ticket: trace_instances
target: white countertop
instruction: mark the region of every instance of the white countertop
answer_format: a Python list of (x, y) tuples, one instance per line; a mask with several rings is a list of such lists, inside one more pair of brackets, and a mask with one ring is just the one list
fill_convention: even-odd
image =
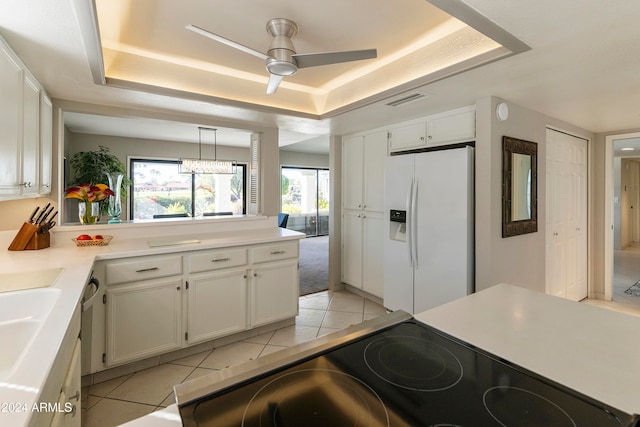
[[(197, 250), (239, 245), (249, 245), (282, 240), (294, 240), (305, 238), (304, 234), (276, 227), (274, 219), (244, 222), (240, 221), (220, 223), (223, 231), (212, 232), (217, 229), (208, 224), (209, 232), (186, 233), (184, 226), (176, 227), (176, 232), (171, 233), (171, 224), (164, 225), (162, 234), (151, 228), (146, 229), (153, 237), (143, 237), (136, 235), (137, 229), (117, 226), (108, 229), (116, 232), (109, 233), (103, 229), (88, 227), (80, 229), (93, 234), (117, 234), (107, 247), (78, 247), (69, 239), (78, 235), (78, 227), (62, 228), (52, 236), (52, 246), (46, 249), (23, 251), (0, 251), (0, 273), (26, 272), (54, 268), (63, 268), (63, 272), (51, 287), (59, 289), (61, 293), (48, 320), (39, 331), (20, 363), (21, 368), (5, 381), (0, 381), (0, 404), (17, 403), (29, 408), (39, 400), (39, 394), (48, 376), (72, 317), (80, 302), (84, 291), (84, 286), (90, 275), (93, 262), (98, 259), (113, 259), (125, 257)], [(0, 412), (0, 425), (22, 426), (28, 423), (30, 411)], [(16, 234), (12, 232), (0, 232), (0, 246), (7, 248)], [(160, 240), (171, 243), (178, 240), (195, 240), (199, 243), (177, 244), (150, 247), (149, 243)], [(200, 227), (208, 225), (201, 221)], [(2, 291), (2, 283), (0, 283), (0, 296)], [(127, 238), (128, 234), (135, 238)]]
[[(514, 363), (630, 414), (640, 413), (640, 396), (637, 390), (637, 382), (640, 377), (640, 364), (634, 360), (640, 352), (640, 318), (634, 317), (604, 309), (566, 300), (506, 284), (500, 284), (483, 291), (415, 315), (418, 320)], [(179, 427), (181, 423), (177, 407), (173, 405), (158, 414), (151, 414), (128, 423), (127, 427), (150, 427), (160, 425), (168, 427)]]
[(640, 364), (637, 359), (640, 355), (640, 318), (547, 295), (515, 286), (501, 284), (463, 298), (416, 315), (417, 319), (442, 331), (611, 406), (631, 414), (640, 413), (640, 394), (638, 387), (640, 376)]

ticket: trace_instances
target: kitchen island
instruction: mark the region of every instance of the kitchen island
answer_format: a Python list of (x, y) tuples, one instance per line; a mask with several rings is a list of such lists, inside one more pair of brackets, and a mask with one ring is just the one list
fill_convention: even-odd
[(640, 393), (637, 388), (640, 377), (640, 366), (635, 359), (640, 353), (640, 318), (585, 304), (547, 295), (507, 284), (499, 284), (488, 289), (416, 315), (416, 319), (452, 336), (597, 400), (631, 414), (640, 414)]
[[(573, 390), (570, 395), (583, 395), (584, 403), (602, 417), (608, 412), (597, 409), (601, 404), (629, 414), (640, 413), (640, 401), (637, 390), (637, 380), (640, 376), (640, 369), (633, 359), (633, 355), (640, 354), (640, 341), (636, 338), (640, 329), (640, 319), (604, 309), (562, 299), (506, 284), (500, 284), (493, 287), (416, 315), (415, 319), (433, 329), (470, 344), (469, 349), (478, 348), (482, 354), (490, 353), (495, 363), (502, 365), (501, 359), (507, 361), (505, 366), (516, 365), (531, 373), (527, 381), (536, 382), (542, 376), (563, 387)], [(207, 390), (207, 383), (229, 385), (234, 377), (246, 375), (265, 366), (265, 361), (252, 361), (224, 372), (215, 373), (176, 387), (176, 393), (188, 395), (191, 390)], [(318, 344), (308, 343), (281, 352), (284, 361), (296, 353), (306, 356), (315, 346), (325, 352), (329, 342), (344, 344), (347, 339), (365, 330), (371, 333), (370, 325), (380, 322), (379, 318), (362, 324), (315, 340)], [(177, 407), (173, 405), (164, 410), (130, 422), (127, 426), (181, 426)], [(488, 367), (485, 356), (476, 356), (477, 366), (472, 362), (478, 378), (489, 384), (497, 380), (495, 389), (504, 388), (510, 381), (500, 373), (503, 368), (482, 370)], [(620, 415), (623, 425), (627, 425), (629, 416)], [(357, 378), (361, 378), (361, 371), (351, 371)], [(612, 416), (611, 424), (618, 425)], [(394, 312), (385, 317), (397, 316)]]
[[(51, 247), (40, 250), (0, 252), (0, 305), (6, 296), (23, 293), (27, 298), (23, 305), (25, 309), (37, 303), (46, 308), (46, 313), (42, 313), (42, 321), (37, 328), (30, 327), (39, 317), (2, 324), (0, 335), (6, 348), (20, 344), (26, 329), (32, 334), (14, 360), (0, 360), (9, 366), (1, 366), (0, 392), (0, 425), (22, 426), (27, 425), (49, 425), (55, 418), (71, 412), (75, 405), (79, 417), (80, 398), (73, 392), (64, 393), (66, 384), (71, 378), (68, 371), (71, 364), (78, 364), (81, 301), (95, 261), (188, 252), (223, 248), (239, 245), (257, 245), (285, 241), (296, 241), (305, 235), (277, 227), (276, 218), (255, 217), (251, 218), (228, 218), (189, 222), (168, 221), (142, 226), (131, 224), (76, 227), (62, 227), (54, 230)], [(115, 236), (108, 246), (76, 247), (71, 239), (82, 232)], [(16, 232), (0, 232), (0, 245), (8, 247)], [(37, 284), (38, 289), (19, 290), (23, 280), (26, 287), (33, 285), (36, 275), (52, 282)], [(11, 323), (26, 326), (13, 328)], [(19, 313), (22, 307), (15, 307)]]

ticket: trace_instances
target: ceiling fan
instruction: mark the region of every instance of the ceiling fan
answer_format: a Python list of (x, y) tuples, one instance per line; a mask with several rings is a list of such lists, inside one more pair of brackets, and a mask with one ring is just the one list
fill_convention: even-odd
[(299, 68), (303, 68), (376, 58), (377, 54), (376, 49), (371, 49), (351, 51), (302, 54), (297, 54), (291, 38), (295, 36), (298, 30), (296, 23), (286, 18), (275, 18), (268, 21), (266, 28), (267, 32), (272, 36), (273, 40), (267, 54), (262, 53), (191, 24), (187, 25), (185, 28), (196, 33), (265, 60), (267, 69), (270, 75), (266, 93), (271, 94), (275, 93), (283, 77), (295, 74)]

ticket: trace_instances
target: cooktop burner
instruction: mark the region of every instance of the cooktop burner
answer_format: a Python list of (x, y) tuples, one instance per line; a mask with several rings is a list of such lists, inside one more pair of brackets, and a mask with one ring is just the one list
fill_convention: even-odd
[(209, 394), (179, 405), (184, 426), (465, 426), (574, 426), (596, 425), (600, 427), (627, 425), (631, 419), (630, 415), (596, 401), (440, 332), (413, 319), (361, 334), (352, 334), (333, 345), (326, 345), (319, 351), (305, 351), (303, 360), (296, 360), (294, 351), (276, 367), (267, 369), (247, 380), (227, 383)]
[(374, 374), (393, 385), (412, 390), (429, 392), (440, 391), (454, 386), (462, 379), (463, 369), (459, 360), (447, 349), (422, 337), (396, 336), (377, 338), (367, 345), (364, 352), (365, 363)]
[(327, 369), (305, 369), (286, 373), (273, 379), (256, 392), (245, 409), (242, 419), (241, 426), (323, 426), (389, 426), (389, 418), (385, 407), (378, 394), (365, 383), (349, 374)]
[(514, 387), (497, 386), (489, 389), (485, 392), (483, 398), (485, 406), (490, 415), (502, 426), (508, 426), (517, 425), (522, 427), (553, 426), (564, 427), (576, 427), (576, 422), (559, 406), (550, 400), (531, 391)]

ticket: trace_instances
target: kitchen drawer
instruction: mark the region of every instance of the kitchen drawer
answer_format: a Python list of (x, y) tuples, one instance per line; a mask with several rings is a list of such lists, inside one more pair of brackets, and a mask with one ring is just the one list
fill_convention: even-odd
[(106, 281), (107, 285), (112, 285), (122, 283), (165, 277), (182, 274), (182, 256), (177, 256), (153, 256), (132, 258), (125, 260), (107, 263), (106, 268)]
[(253, 263), (260, 263), (280, 260), (284, 259), (297, 258), (299, 255), (299, 242), (297, 241), (275, 244), (269, 244), (252, 248), (252, 255)]
[(199, 252), (190, 256), (190, 273), (195, 273), (245, 265), (248, 263), (246, 248), (230, 248), (226, 249)]

